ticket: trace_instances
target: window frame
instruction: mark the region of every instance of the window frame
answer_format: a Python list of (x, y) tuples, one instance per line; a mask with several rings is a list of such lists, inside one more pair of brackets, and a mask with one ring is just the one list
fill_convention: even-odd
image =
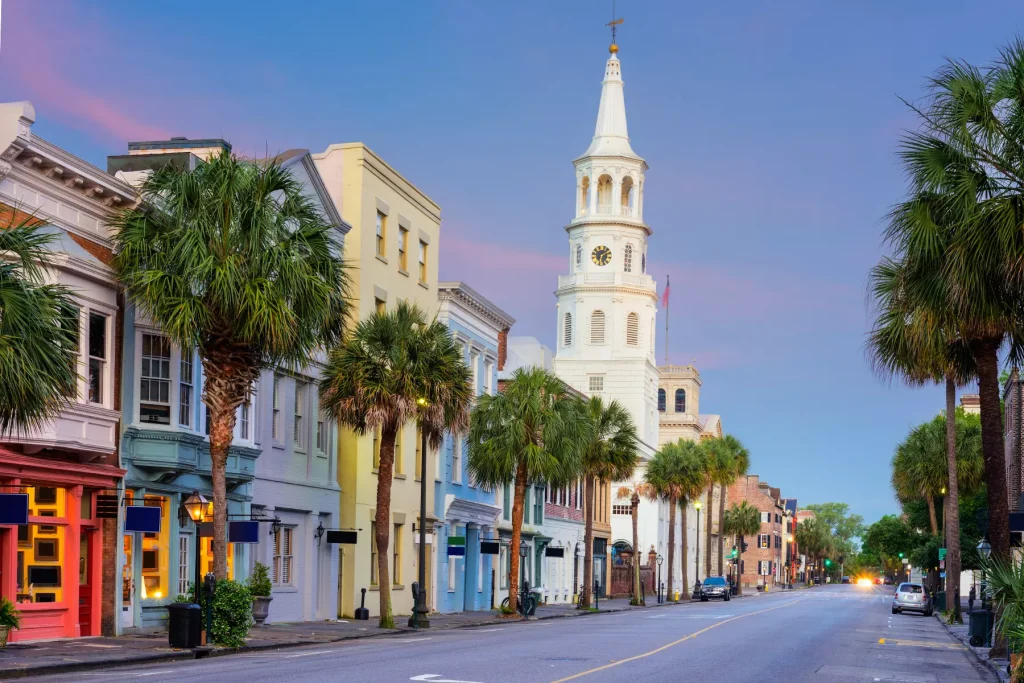
[(397, 586), (402, 585), (402, 540), (404, 523), (393, 523), (392, 530), (392, 564), (391, 566), (392, 572), (391, 580), (392, 586)]
[(419, 240), (418, 265), (419, 282), (425, 284), (428, 282), (428, 245), (423, 239)]
[(294, 532), (296, 528), (293, 524), (279, 527), (273, 543), (271, 563), (272, 585), (276, 587), (286, 587), (290, 588), (295, 586), (294, 575)]
[[(180, 351), (178, 365), (179, 370), (178, 383), (179, 392), (178, 401), (178, 425), (192, 430), (195, 416), (195, 359), (194, 352), (190, 350), (188, 352)], [(186, 379), (186, 364), (188, 369)], [(186, 403), (186, 393), (188, 398)]]
[[(138, 395), (135, 404), (137, 421), (141, 424), (163, 428), (172, 428), (176, 421), (174, 413), (175, 408), (171, 399), (171, 386), (175, 379), (173, 371), (174, 349), (169, 337), (157, 331), (141, 330), (138, 339), (139, 343), (137, 356), (139, 363), (137, 378)], [(160, 407), (167, 406), (167, 422), (147, 421), (142, 421), (142, 408), (144, 404), (148, 406)], [(152, 396), (152, 387), (154, 383), (159, 387), (161, 382), (166, 383), (167, 391), (167, 402), (150, 398), (144, 400), (142, 394), (142, 382), (147, 381), (147, 396)], [(161, 341), (162, 345), (166, 346), (167, 356), (152, 355), (154, 340), (150, 344), (151, 355), (145, 355), (146, 337)], [(165, 378), (152, 373), (153, 363), (166, 363), (167, 373)], [(142, 369), (147, 363), (148, 359), (150, 371), (147, 375)]]
[[(111, 354), (111, 333), (110, 326), (111, 316), (106, 312), (92, 308), (78, 310), (85, 312), (85, 319), (87, 327), (85, 335), (80, 335), (80, 339), (84, 336), (84, 348), (80, 348), (83, 354), (87, 370), (86, 379), (86, 389), (84, 396), (87, 403), (103, 406), (108, 406), (111, 383), (109, 379), (109, 358)], [(92, 353), (92, 324), (94, 318), (102, 319), (102, 332), (103, 338), (101, 344), (103, 356), (97, 356)], [(96, 375), (98, 383), (98, 400), (93, 400), (92, 389), (93, 367), (94, 360), (98, 365), (98, 371)]]
[(375, 255), (386, 259), (387, 217), (387, 215), (377, 209), (376, 213), (375, 236)]
[(293, 383), (294, 388), (293, 405), (293, 446), (296, 451), (305, 452), (308, 439), (306, 423), (305, 419), (308, 389), (308, 383), (296, 378)]
[(398, 265), (400, 272), (407, 272), (408, 270), (407, 264), (408, 256), (408, 240), (409, 230), (401, 225), (399, 227), (398, 254)]

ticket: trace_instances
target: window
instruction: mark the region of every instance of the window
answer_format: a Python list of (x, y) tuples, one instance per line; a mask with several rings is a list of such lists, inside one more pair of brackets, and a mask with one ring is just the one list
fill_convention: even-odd
[(373, 430), (372, 449), (372, 462), (374, 470), (378, 470), (380, 463), (381, 428), (379, 426)]
[(470, 354), (470, 363), (469, 363), (472, 375), (472, 390), (473, 396), (477, 396), (479, 393), (479, 355), (475, 352)]
[(576, 489), (576, 509), (581, 510), (583, 505), (582, 506), (585, 489), (584, 482), (581, 480), (577, 482)]
[(456, 586), (456, 561), (459, 557), (450, 555), (447, 556), (448, 572), (448, 583), (447, 588), (448, 592), (455, 592)]
[(280, 408), (280, 376), (275, 375), (273, 380), (272, 397), (272, 438), (276, 441), (281, 441)]
[(376, 215), (376, 255), (382, 257), (386, 257), (386, 230), (387, 216), (378, 211)]
[(404, 430), (404, 425), (396, 430), (394, 449), (394, 474), (404, 474), (403, 436)]
[(487, 361), (485, 364), (484, 389), (484, 393), (489, 395), (493, 393), (493, 381), (494, 367), (493, 362)]
[(658, 393), (658, 412), (666, 412), (666, 391), (659, 388)]
[(170, 555), (173, 549), (168, 520), (169, 500), (164, 497), (146, 495), (142, 502), (144, 506), (159, 508), (161, 520), (159, 533), (141, 533), (142, 576), (141, 597), (145, 599), (160, 599), (168, 597), (170, 588), (168, 577)]
[(770, 549), (770, 538), (768, 534), (759, 534), (758, 541), (758, 549)]
[(588, 379), (588, 387), (590, 392), (600, 392), (604, 390), (604, 375), (591, 375)]
[(419, 281), (423, 283), (427, 283), (427, 252), (428, 246), (422, 239), (419, 243)]
[(179, 425), (187, 427), (191, 426), (191, 421), (193, 409), (193, 393), (194, 389), (193, 358), (191, 349), (183, 349), (181, 355), (179, 366), (180, 375), (179, 382)]
[(272, 563), (272, 580), (275, 585), (292, 585), (292, 544), (294, 527), (281, 527), (275, 536)]
[(104, 384), (103, 379), (105, 375), (106, 361), (106, 339), (107, 317), (101, 313), (90, 312), (89, 317), (88, 350), (88, 398), (91, 403), (104, 403)]
[(189, 575), (189, 551), (192, 539), (186, 535), (179, 535), (178, 552), (178, 584), (177, 595), (189, 595)]
[(306, 435), (305, 434), (304, 411), (305, 395), (307, 386), (305, 382), (295, 381), (293, 436), (294, 445), (298, 448), (304, 448)]
[(381, 315), (386, 315), (386, 303), (383, 299), (375, 298), (375, 306), (374, 310), (376, 314)]
[(758, 574), (762, 576), (767, 576), (771, 575), (771, 561), (765, 560), (761, 560), (759, 563), (759, 569)]
[(170, 344), (168, 339), (160, 335), (142, 334), (142, 345), (140, 392), (140, 422), (170, 425)]
[(568, 347), (572, 345), (572, 314), (567, 312), (564, 317), (563, 336), (563, 345)]
[(454, 484), (462, 484), (462, 445), (463, 441), (461, 435), (455, 434), (453, 438), (452, 465), (451, 482)]
[(503, 484), (503, 520), (509, 521), (511, 518), (510, 484)]
[(327, 445), (326, 443), (327, 437), (325, 421), (325, 417), (321, 412), (318, 416), (316, 428), (316, 447), (319, 452), (326, 453), (327, 449)]
[(612, 515), (631, 515), (631, 505), (613, 504), (612, 509)]
[(575, 266), (580, 267), (582, 263), (582, 246), (577, 244), (575, 255)]
[(632, 245), (626, 244), (624, 251), (624, 272), (631, 273), (632, 259), (632, 251), (633, 253)]
[(399, 586), (402, 582), (401, 577), (402, 537), (403, 524), (394, 524), (393, 552), (392, 575), (392, 583)]
[(400, 226), (399, 229), (399, 242), (398, 246), (399, 260), (399, 269), (402, 271), (407, 271), (407, 256), (408, 234), (408, 230)]
[(632, 346), (638, 346), (639, 340), (639, 316), (635, 313), (629, 313), (627, 317), (626, 332), (626, 344)]
[(766, 512), (761, 512), (760, 515), (762, 524), (769, 523), (770, 523), (770, 513)]
[(251, 437), (251, 425), (252, 399), (250, 395), (240, 407), (239, 412), (239, 435), (242, 440), (249, 440)]
[(378, 557), (376, 537), (376, 522), (371, 522), (370, 529), (371, 548), (370, 557), (371, 562), (370, 575), (370, 585), (379, 585), (378, 566)]
[(592, 313), (591, 319), (590, 344), (603, 344), (605, 341), (605, 314), (601, 310), (597, 310)]
[(544, 498), (542, 489), (534, 489), (534, 524), (539, 525), (543, 524), (544, 510)]
[(675, 412), (680, 413), (686, 413), (686, 394), (685, 390), (681, 389), (676, 389), (675, 394)]

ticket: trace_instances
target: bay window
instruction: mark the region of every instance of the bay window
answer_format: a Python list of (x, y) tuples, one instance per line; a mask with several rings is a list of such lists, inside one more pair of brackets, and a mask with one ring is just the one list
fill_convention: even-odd
[(107, 327), (108, 317), (103, 314), (90, 311), (88, 322), (88, 402), (100, 404), (104, 403), (106, 367)]
[(171, 408), (170, 403), (170, 363), (171, 353), (169, 340), (163, 336), (151, 334), (142, 334), (142, 359), (140, 379), (140, 422), (169, 425)]

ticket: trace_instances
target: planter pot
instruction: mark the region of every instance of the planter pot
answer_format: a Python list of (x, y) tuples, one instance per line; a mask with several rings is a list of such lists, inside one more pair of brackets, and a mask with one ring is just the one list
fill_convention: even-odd
[(7, 626), (0, 626), (0, 649), (5, 648), (7, 643), (10, 630), (11, 627)]
[(270, 604), (273, 598), (271, 597), (258, 596), (253, 598), (253, 618), (257, 626), (258, 625), (263, 625), (269, 614)]

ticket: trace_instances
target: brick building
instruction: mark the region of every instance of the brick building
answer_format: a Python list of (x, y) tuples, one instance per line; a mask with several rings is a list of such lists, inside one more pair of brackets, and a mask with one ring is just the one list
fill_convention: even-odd
[[(747, 549), (743, 554), (739, 570), (744, 588), (766, 585), (770, 588), (785, 581), (786, 508), (780, 490), (760, 481), (759, 475), (749, 475), (739, 479), (728, 488), (727, 497), (731, 504), (746, 501), (758, 509), (761, 515), (761, 529), (757, 537), (745, 538)], [(737, 543), (734, 539), (727, 543)]]

